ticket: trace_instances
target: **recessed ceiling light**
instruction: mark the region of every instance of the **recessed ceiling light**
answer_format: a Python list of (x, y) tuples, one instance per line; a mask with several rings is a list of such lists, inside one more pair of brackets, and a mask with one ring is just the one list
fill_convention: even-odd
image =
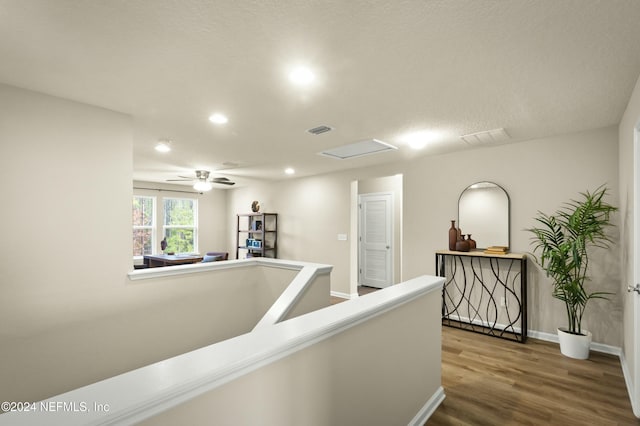
[(309, 68), (305, 67), (297, 67), (292, 70), (289, 74), (289, 78), (291, 82), (297, 85), (302, 86), (306, 86), (310, 84), (315, 80), (315, 76), (313, 72)]
[(437, 132), (431, 131), (414, 131), (416, 132), (408, 133), (401, 137), (401, 141), (406, 144), (411, 148), (417, 150), (425, 148), (428, 144), (438, 139), (440, 136)]
[(219, 113), (214, 113), (209, 117), (209, 121), (215, 124), (219, 124), (220, 125), (225, 124), (228, 122), (228, 118), (223, 114)]
[(295, 174), (295, 170), (294, 169), (289, 167), (290, 168), (286, 168), (284, 171), (286, 174), (291, 175)]
[(170, 141), (166, 140), (160, 140), (155, 146), (155, 150), (162, 153), (166, 153), (171, 151)]

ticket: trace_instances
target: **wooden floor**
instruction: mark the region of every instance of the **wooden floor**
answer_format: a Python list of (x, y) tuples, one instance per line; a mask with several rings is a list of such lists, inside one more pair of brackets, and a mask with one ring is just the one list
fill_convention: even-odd
[(443, 327), (442, 350), (442, 383), (447, 397), (426, 424), (430, 426), (445, 425), (625, 425), (640, 425), (640, 421), (633, 414), (618, 356), (591, 352), (589, 361), (574, 360), (561, 355), (557, 344), (528, 338), (526, 345), (448, 327)]
[[(448, 425), (490, 426), (501, 425), (556, 425), (571, 426), (640, 425), (640, 421), (633, 414), (620, 363), (618, 357), (591, 351), (589, 361), (574, 360), (561, 355), (557, 344), (529, 338), (525, 344), (499, 339), (449, 327), (442, 327), (442, 384), (447, 397), (425, 425), (431, 426)], [(376, 290), (359, 286), (358, 293), (362, 295)], [(338, 303), (344, 299), (332, 298), (332, 303)]]

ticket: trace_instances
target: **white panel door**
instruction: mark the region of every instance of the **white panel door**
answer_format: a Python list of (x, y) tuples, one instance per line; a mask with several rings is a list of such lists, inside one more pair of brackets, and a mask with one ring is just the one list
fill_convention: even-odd
[(391, 194), (383, 194), (364, 194), (360, 196), (359, 204), (360, 212), (359, 228), (360, 232), (359, 239), (360, 248), (359, 253), (359, 285), (381, 288), (387, 287), (393, 284), (392, 250), (392, 205), (393, 199)]

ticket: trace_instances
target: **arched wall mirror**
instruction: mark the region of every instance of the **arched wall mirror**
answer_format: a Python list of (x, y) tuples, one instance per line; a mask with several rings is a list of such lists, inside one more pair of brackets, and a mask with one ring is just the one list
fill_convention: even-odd
[(509, 223), (509, 197), (505, 190), (497, 184), (490, 182), (477, 182), (466, 188), (460, 195), (458, 207), (458, 226), (464, 234), (471, 234), (476, 243), (478, 249), (493, 246), (510, 246)]

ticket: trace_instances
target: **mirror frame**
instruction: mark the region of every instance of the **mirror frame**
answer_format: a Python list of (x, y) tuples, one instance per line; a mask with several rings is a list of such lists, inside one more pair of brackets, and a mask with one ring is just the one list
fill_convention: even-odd
[[(490, 184), (494, 186), (502, 191), (506, 197), (507, 205), (507, 224), (506, 222), (507, 230), (507, 246), (510, 250), (511, 246), (510, 237), (510, 230), (511, 226), (510, 221), (511, 217), (510, 206), (510, 199), (509, 195), (505, 189), (500, 185), (494, 182), (488, 181), (480, 181), (472, 184), (466, 187), (460, 194), (458, 201), (458, 228), (462, 229), (462, 225), (460, 221), (460, 202), (464, 194), (468, 190), (473, 186), (479, 184)], [(484, 249), (487, 247), (482, 247), (478, 246), (477, 249)]]

